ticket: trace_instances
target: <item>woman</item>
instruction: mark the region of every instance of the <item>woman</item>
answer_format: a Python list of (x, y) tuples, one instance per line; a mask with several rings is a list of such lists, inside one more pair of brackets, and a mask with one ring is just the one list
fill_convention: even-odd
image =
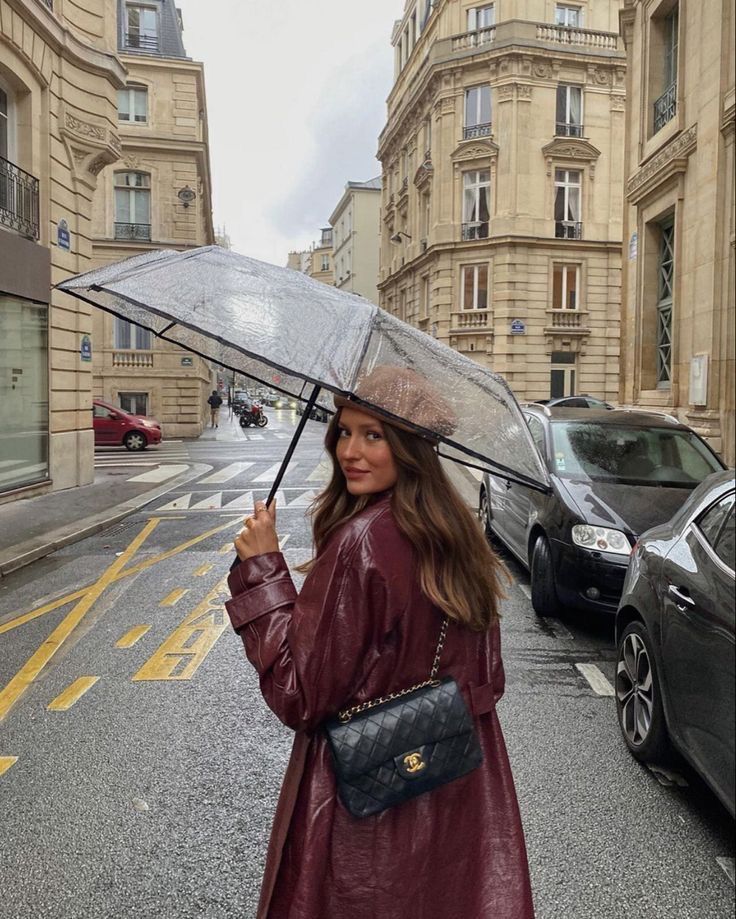
[[(301, 592), (297, 594), (278, 546), (275, 510), (259, 502), (234, 544), (242, 563), (231, 573), (228, 612), (260, 677), (261, 690), (270, 708), (297, 733), (272, 830), (258, 916), (265, 919), (532, 919), (533, 911), (525, 848), (513, 781), (495, 706), (504, 689), (497, 610), (500, 566), (472, 515), (443, 472), (434, 443), (341, 398), (334, 399), (338, 410), (327, 430), (325, 445), (333, 461), (333, 478), (316, 503), (313, 518), (315, 554)], [(444, 615), (450, 619), (438, 674), (454, 676), (473, 715), (484, 757), (482, 765), (463, 777), (374, 816), (354, 819), (338, 799), (332, 757), (321, 725), (347, 706), (374, 699), (427, 679)], [(356, 394), (430, 431), (449, 432), (454, 422), (447, 405), (418, 374), (396, 368), (379, 367)]]

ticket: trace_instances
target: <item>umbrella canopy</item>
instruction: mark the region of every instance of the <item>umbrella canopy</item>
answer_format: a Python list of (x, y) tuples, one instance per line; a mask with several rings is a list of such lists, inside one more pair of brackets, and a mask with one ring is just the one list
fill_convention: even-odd
[[(453, 411), (456, 421), (452, 432), (427, 431), (412, 418), (401, 418), (421, 434), (436, 434), (449, 458), (508, 474), (534, 487), (548, 491), (548, 478), (514, 397), (504, 380), (418, 329), (404, 323), (365, 299), (322, 284), (296, 271), (267, 264), (215, 246), (186, 251), (155, 251), (76, 276), (57, 285), (59, 289), (153, 332), (157, 336), (223, 366), (303, 399), (310, 383), (321, 388), (318, 401), (331, 408), (330, 393), (351, 397), (371, 372), (384, 365), (411, 369), (429, 381)], [(392, 419), (395, 399), (372, 405)]]

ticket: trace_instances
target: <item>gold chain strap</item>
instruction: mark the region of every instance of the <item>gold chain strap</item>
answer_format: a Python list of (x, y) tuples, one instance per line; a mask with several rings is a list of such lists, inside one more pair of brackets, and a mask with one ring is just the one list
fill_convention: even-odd
[(395, 692), (377, 699), (358, 704), (346, 710), (339, 712), (338, 718), (341, 723), (347, 723), (354, 716), (382, 704), (404, 696), (424, 687), (438, 684), (436, 677), (439, 668), (440, 658), (444, 645), (449, 619), (444, 617), (429, 679), (403, 690)]

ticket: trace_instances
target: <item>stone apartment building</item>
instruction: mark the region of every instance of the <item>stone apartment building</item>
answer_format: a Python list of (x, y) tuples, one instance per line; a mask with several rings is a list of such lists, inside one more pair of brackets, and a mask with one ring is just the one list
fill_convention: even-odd
[(0, 5), (0, 502), (89, 483), (93, 478), (93, 436), (91, 426), (92, 368), (92, 310), (66, 295), (51, 291), (51, 284), (92, 267), (91, 223), (93, 194), (104, 168), (120, 160), (116, 99), (127, 78), (117, 52), (115, 0), (1, 0)]
[(396, 78), (388, 99), (388, 118), (378, 143), (383, 182), (380, 293), (382, 307), (505, 376), (520, 400), (582, 392), (616, 400), (619, 386), (623, 146), (626, 59), (618, 31), (619, 0), (434, 0), (407, 0), (403, 16), (393, 30)]
[(325, 227), (320, 230), (320, 239), (314, 243), (309, 249), (300, 251), (293, 251), (288, 254), (287, 267), (301, 272), (329, 286), (334, 286), (335, 278), (333, 256), (333, 232), (332, 227)]
[[(119, 57), (127, 72), (124, 86), (117, 91), (117, 127), (122, 146), (120, 161), (100, 175), (93, 203), (92, 226), (92, 257), (97, 264), (108, 263), (155, 249), (168, 248), (181, 250), (214, 243), (206, 100), (202, 64), (187, 58), (182, 36), (183, 25), (173, 0), (117, 0), (117, 42)], [(162, 424), (164, 436), (199, 436), (206, 421), (206, 399), (214, 385), (209, 362), (157, 339), (148, 332), (98, 310), (94, 317), (93, 353), (94, 395), (131, 412), (155, 416)]]
[(734, 250), (736, 239), (734, 168), (735, 68), (734, 35), (736, 20), (734, 0), (625, 0), (620, 24), (628, 55), (625, 161), (626, 195), (622, 319), (622, 403), (672, 413), (707, 437), (730, 466), (736, 461), (734, 414), (735, 365)]
[(377, 305), (379, 301), (378, 288), (380, 235), (381, 181), (379, 176), (366, 182), (348, 182), (341, 198), (329, 219), (333, 233), (333, 254), (335, 286), (342, 290), (361, 295)]

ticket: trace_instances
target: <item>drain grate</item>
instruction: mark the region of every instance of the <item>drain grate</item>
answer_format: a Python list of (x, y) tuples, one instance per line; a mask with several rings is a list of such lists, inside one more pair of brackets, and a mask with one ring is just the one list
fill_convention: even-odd
[(136, 520), (130, 520), (116, 525), (110, 529), (103, 530), (98, 534), (100, 538), (108, 538), (112, 536), (116, 536), (136, 526), (140, 526), (140, 522)]

